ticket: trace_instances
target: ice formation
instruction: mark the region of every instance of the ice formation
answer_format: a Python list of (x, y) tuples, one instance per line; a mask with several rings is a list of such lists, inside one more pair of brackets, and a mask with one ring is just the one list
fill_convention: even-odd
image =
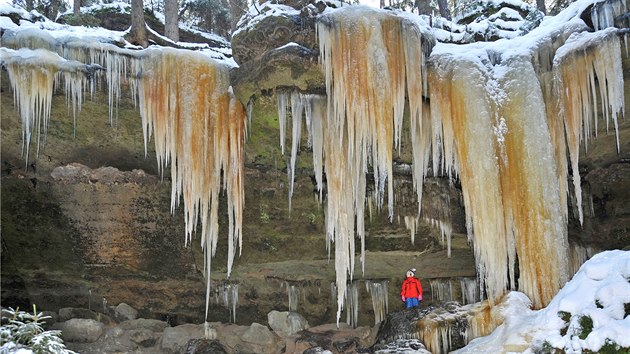
[(430, 292), (432, 300), (438, 302), (458, 301), (463, 305), (471, 304), (481, 301), (481, 297), (479, 283), (476, 277), (472, 278), (439, 278), (429, 279)]
[(346, 301), (347, 305), (346, 316), (346, 323), (352, 327), (356, 328), (358, 324), (359, 306), (359, 292), (358, 281), (351, 281), (346, 288)]
[[(426, 89), (423, 72), (426, 52), (432, 42), (422, 36), (423, 29), (414, 22), (386, 13), (363, 7), (354, 7), (350, 10), (342, 9), (322, 15), (317, 24), (321, 63), (325, 74), (328, 110), (323, 123), (324, 168), (327, 179), (327, 200), (326, 217), (327, 239), (335, 242), (335, 267), (337, 276), (338, 320), (343, 307), (343, 299), (349, 274), (351, 280), (354, 269), (354, 238), (356, 234), (364, 245), (364, 219), (368, 165), (374, 178), (376, 206), (381, 207), (387, 201), (390, 219), (393, 218), (393, 145), (399, 148), (405, 102), (408, 94), (411, 113), (412, 138), (424, 136), (422, 128), (427, 116), (423, 114), (423, 93)], [(414, 155), (414, 166), (420, 173), (414, 174), (416, 190), (420, 199), (422, 190), (421, 186), (427, 163), (426, 154)]]
[(236, 321), (236, 306), (238, 302), (238, 284), (223, 283), (215, 286), (214, 289), (214, 302), (221, 305), (229, 310), (230, 315), (230, 319), (234, 324)]
[(206, 273), (208, 294), (210, 289), (210, 261), (216, 250), (219, 223), (218, 208), (221, 189), (225, 189), (227, 196), (228, 230), (228, 277), (231, 270), (237, 247), (242, 249), (242, 212), (244, 204), (243, 166), (243, 154), (246, 116), (243, 107), (233, 95), (229, 87), (229, 67), (216, 62), (201, 54), (164, 48), (160, 50), (146, 50), (146, 56), (140, 63), (142, 70), (138, 87), (140, 110), (145, 137), (154, 138), (158, 166), (162, 172), (169, 163), (171, 174), (171, 208), (173, 212), (182, 196), (184, 201), (184, 214), (186, 222), (186, 242), (190, 242), (200, 220), (201, 224), (201, 243), (204, 250), (204, 269)]
[[(568, 166), (563, 151), (569, 151), (578, 207), (581, 203), (577, 162), (580, 139), (586, 141), (596, 130), (596, 104), (602, 104), (601, 110), (616, 125), (618, 115), (623, 113), (623, 78), (620, 62), (619, 35), (616, 29), (568, 35), (586, 29), (583, 24), (567, 21), (572, 16), (577, 17), (581, 12), (576, 5), (558, 20), (551, 20), (527, 36), (516, 39), (508, 45), (519, 49), (508, 52), (505, 42), (467, 47), (440, 44), (432, 51), (427, 71), (424, 64), (432, 42), (420, 26), (395, 15), (363, 8), (341, 9), (328, 12), (319, 18), (317, 26), (321, 62), (326, 80), (328, 114), (325, 126), (333, 140), (336, 162), (325, 152), (325, 170), (328, 182), (327, 227), (329, 238), (336, 242), (337, 290), (341, 299), (348, 274), (353, 273), (353, 236), (363, 237), (362, 223), (365, 200), (365, 175), (370, 167), (374, 177), (377, 208), (387, 202), (392, 218), (392, 146), (399, 147), (404, 97), (408, 96), (414, 184), (421, 205), (421, 186), (431, 160), (434, 173), (460, 179), (462, 186), (468, 236), (473, 244), (481, 286), (492, 304), (516, 284), (530, 297), (536, 307), (545, 306), (568, 278), (567, 212)], [(598, 29), (611, 23), (609, 9), (615, 14), (621, 5), (612, 1), (594, 11), (601, 13)], [(435, 219), (448, 243), (449, 225)], [(405, 222), (413, 237), (415, 225), (412, 215)], [(324, 144), (331, 143), (324, 134)], [(426, 95), (431, 103), (426, 108)]]
[(384, 320), (386, 315), (389, 311), (388, 304), (388, 290), (389, 280), (374, 281), (372, 280), (366, 280), (365, 283), (367, 292), (371, 295), (375, 324), (377, 324)]
[(88, 83), (88, 74), (100, 68), (96, 65), (87, 65), (80, 62), (65, 59), (56, 54), (44, 49), (37, 49), (33, 50), (25, 48), (14, 50), (6, 48), (0, 48), (0, 64), (7, 69), (14, 96), (14, 103), (18, 110), (22, 125), (22, 152), (28, 167), (31, 139), (35, 137), (38, 156), (40, 149), (40, 143), (42, 138), (45, 145), (53, 92), (56, 83), (62, 78), (69, 107), (71, 104), (76, 125), (76, 115), (80, 108), (83, 97), (83, 93)]
[(288, 301), (288, 305), (289, 311), (293, 312), (297, 312), (298, 310), (298, 306), (299, 288), (294, 284), (289, 284), (288, 282), (284, 282), (287, 289)]
[(158, 166), (162, 173), (169, 164), (172, 178), (171, 207), (173, 212), (182, 197), (184, 201), (184, 213), (186, 224), (186, 244), (191, 240), (199, 221), (201, 225), (201, 242), (205, 255), (204, 261), (207, 278), (206, 313), (207, 317), (210, 292), (210, 261), (215, 252), (218, 238), (218, 208), (221, 189), (226, 190), (228, 213), (228, 275), (230, 274), (236, 250), (242, 246), (242, 214), (244, 199), (243, 174), (243, 145), (245, 141), (245, 125), (246, 115), (241, 103), (232, 95), (229, 79), (229, 66), (202, 53), (168, 48), (139, 50), (122, 49), (110, 44), (67, 37), (57, 40), (39, 29), (29, 29), (15, 33), (7, 31), (3, 37), (3, 45), (17, 47), (40, 48), (34, 50), (22, 49), (18, 51), (2, 48), (2, 63), (8, 70), (16, 101), (23, 124), (23, 134), (27, 151), (32, 134), (45, 135), (50, 111), (54, 74), (62, 72), (67, 96), (75, 111), (79, 109), (83, 93), (88, 87), (86, 73), (102, 68), (94, 77), (95, 82), (105, 77), (108, 89), (111, 123), (121, 92), (121, 85), (127, 82), (140, 109), (145, 146), (153, 136)]
[(611, 28), (600, 32), (572, 34), (562, 47), (558, 50), (554, 59), (554, 74), (558, 83), (558, 90), (565, 119), (567, 143), (573, 175), (574, 192), (579, 213), (579, 221), (583, 222), (581, 182), (578, 168), (579, 150), (582, 141), (587, 150), (590, 141), (598, 133), (598, 111), (602, 112), (606, 122), (606, 131), (609, 131), (609, 122), (612, 121), (617, 139), (617, 147), (619, 151), (618, 120), (619, 116), (623, 116), (624, 109), (623, 84), (623, 74), (621, 62), (621, 44), (616, 28)]

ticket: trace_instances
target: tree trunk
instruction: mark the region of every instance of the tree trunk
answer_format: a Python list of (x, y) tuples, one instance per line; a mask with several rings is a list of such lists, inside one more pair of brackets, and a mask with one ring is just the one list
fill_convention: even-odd
[(30, 12), (31, 11), (33, 10), (34, 6), (34, 0), (27, 0), (26, 3), (26, 10)]
[(245, 12), (246, 6), (246, 1), (240, 0), (230, 0), (229, 2), (230, 6), (231, 24), (230, 23), (231, 31), (229, 32), (233, 33), (236, 29), (236, 25), (237, 25), (240, 18)]
[(542, 13), (546, 15), (547, 13), (546, 7), (545, 5), (545, 1), (543, 0), (536, 0), (537, 7)]
[(50, 5), (49, 12), (47, 17), (53, 21), (56, 21), (56, 18), (58, 14), (60, 5), (60, 0), (51, 0)]
[(175, 42), (179, 42), (178, 11), (178, 0), (165, 0), (164, 6), (165, 22), (165, 36)]
[(146, 48), (148, 45), (147, 33), (146, 26), (144, 18), (143, 0), (132, 0), (131, 23), (131, 27), (128, 40), (133, 44), (139, 45)]
[[(446, 19), (451, 20), (451, 15), (447, 0), (437, 0), (440, 14), (441, 16), (442, 17)], [(536, 0), (539, 1), (541, 1), (540, 0)]]
[(385, 6), (385, 0), (380, 0), (380, 8), (384, 8)]
[(74, 0), (73, 3), (73, 14), (77, 16), (81, 15), (80, 14), (81, 0)]
[(431, 15), (432, 11), (429, 0), (415, 0), (415, 5), (418, 10), (418, 14), (421, 15)]

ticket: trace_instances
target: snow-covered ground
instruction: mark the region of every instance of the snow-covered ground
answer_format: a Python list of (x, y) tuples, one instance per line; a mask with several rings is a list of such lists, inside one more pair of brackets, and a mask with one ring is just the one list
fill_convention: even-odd
[[(613, 250), (600, 253), (584, 263), (578, 272), (560, 291), (546, 308), (536, 311), (529, 309), (529, 300), (523, 293), (513, 292), (509, 294), (505, 311), (506, 321), (488, 336), (475, 339), (467, 346), (455, 352), (460, 354), (469, 353), (487, 353), (516, 352), (531, 353), (538, 352), (543, 348), (556, 348), (568, 353), (581, 353), (587, 350), (598, 353), (605, 345), (615, 349), (613, 342), (624, 348), (630, 348), (630, 251)], [(587, 328), (592, 325), (592, 329)]]

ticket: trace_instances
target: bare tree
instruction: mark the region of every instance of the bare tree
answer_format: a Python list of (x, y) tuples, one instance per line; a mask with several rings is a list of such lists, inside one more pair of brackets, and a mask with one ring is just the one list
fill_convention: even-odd
[(229, 0), (229, 4), (231, 20), (230, 32), (234, 32), (236, 30), (236, 26), (240, 18), (247, 10), (247, 2), (244, 0)]
[[(449, 9), (447, 0), (437, 0), (440, 14), (441, 16), (442, 17), (446, 19), (451, 20), (451, 14), (450, 9)], [(537, 0), (537, 1), (541, 1), (542, 0)]]
[(536, 0), (536, 4), (538, 9), (539, 10), (544, 14), (546, 15), (547, 13), (545, 2), (544, 0)]
[(73, 14), (77, 16), (81, 15), (80, 14), (81, 0), (74, 0), (73, 3)]
[(430, 2), (429, 0), (415, 0), (415, 6), (418, 10), (418, 14), (423, 15), (431, 15), (432, 11), (431, 7)]
[(132, 7), (131, 16), (131, 27), (130, 32), (128, 36), (128, 40), (132, 43), (144, 47), (148, 47), (148, 42), (146, 26), (144, 18), (144, 11), (143, 0), (132, 0), (131, 3)]
[(164, 4), (165, 22), (165, 35), (170, 39), (175, 42), (179, 42), (179, 29), (178, 4), (178, 0), (165, 0)]

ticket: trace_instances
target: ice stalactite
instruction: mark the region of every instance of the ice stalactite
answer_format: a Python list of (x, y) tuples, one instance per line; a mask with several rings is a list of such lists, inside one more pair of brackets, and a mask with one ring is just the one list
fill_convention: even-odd
[(508, 275), (509, 253), (501, 197), (499, 168), (496, 156), (497, 145), (493, 130), (496, 123), (491, 104), (492, 100), (486, 90), (487, 80), (484, 67), (476, 61), (459, 59), (455, 62), (447, 59), (434, 58), (433, 70), (429, 70), (429, 78), (432, 119), (442, 142), (442, 153), (441, 165), (458, 172), (461, 180), (469, 241), (473, 241), (478, 274), (487, 287), (491, 299), (498, 298), (508, 287)]
[(519, 288), (531, 297), (537, 308), (547, 304), (567, 278), (566, 259), (566, 218), (563, 211), (551, 136), (548, 127), (543, 95), (529, 56), (525, 55), (506, 56), (498, 66), (485, 66), (482, 61), (459, 57), (455, 62), (446, 54), (432, 57), (433, 66), (430, 72), (431, 101), (436, 103), (431, 108), (434, 120), (441, 122), (443, 149), (454, 151), (454, 166), (461, 180), (469, 239), (473, 242), (479, 277), (483, 283), (491, 303), (515, 286), (516, 253), (518, 254)]
[(305, 94), (295, 91), (293, 92), (279, 91), (276, 93), (278, 102), (278, 113), (280, 129), (280, 136), (282, 153), (284, 154), (286, 135), (286, 128), (288, 124), (286, 114), (290, 106), (291, 112), (291, 153), (289, 163), (287, 170), (289, 185), (289, 212), (291, 211), (293, 190), (294, 190), (295, 174), (296, 161), (302, 135), (302, 118), (304, 117), (306, 125), (307, 134), (308, 138), (307, 145), (313, 149), (313, 162), (316, 178), (317, 187), (320, 193), (320, 202), (323, 188), (322, 176), (323, 172), (322, 166), (323, 156), (323, 129), (322, 122), (326, 113), (324, 96), (312, 94)]
[[(337, 320), (344, 306), (342, 301), (349, 275), (351, 280), (354, 269), (354, 241), (355, 233), (364, 242), (364, 219), (366, 192), (366, 176), (369, 166), (374, 179), (376, 206), (380, 208), (384, 204), (386, 195), (390, 219), (393, 218), (393, 145), (399, 148), (405, 102), (405, 96), (409, 95), (414, 135), (419, 137), (428, 134), (423, 131), (423, 81), (423, 73), (426, 54), (432, 43), (423, 33), (423, 29), (417, 24), (406, 19), (384, 12), (362, 7), (349, 10), (340, 9), (320, 17), (317, 24), (317, 29), (320, 51), (320, 60), (325, 75), (328, 110), (324, 125), (323, 147), (325, 160), (324, 167), (327, 179), (327, 202), (326, 217), (327, 239), (334, 241), (338, 299)], [(420, 171), (425, 171), (427, 162), (416, 156), (413, 164), (418, 163)], [(417, 183), (417, 190), (421, 193), (421, 183)]]
[(220, 304), (226, 308), (230, 311), (230, 319), (234, 324), (236, 321), (236, 306), (238, 302), (238, 284), (230, 284), (224, 283), (214, 287), (214, 301), (216, 304)]
[(621, 45), (617, 29), (611, 28), (600, 32), (574, 34), (566, 41), (565, 45), (558, 50), (554, 59), (554, 72), (561, 104), (561, 110), (564, 117), (567, 144), (569, 153), (573, 179), (574, 193), (578, 210), (580, 224), (583, 220), (581, 182), (578, 165), (580, 145), (583, 141), (586, 151), (590, 140), (598, 133), (598, 110), (605, 118), (607, 133), (611, 120), (614, 126), (617, 143), (617, 148), (619, 152), (618, 117), (624, 115), (624, 97), (623, 74), (621, 62)]
[(616, 18), (623, 15), (627, 12), (627, 5), (625, 0), (605, 0), (593, 4), (591, 11), (591, 17), (594, 29), (597, 31), (614, 26), (615, 17)]
[(357, 281), (351, 281), (346, 290), (346, 301), (347, 305), (346, 316), (346, 323), (352, 327), (356, 328), (358, 324), (359, 306), (359, 289)]
[(471, 278), (461, 278), (459, 284), (460, 282), (461, 296), (461, 302), (463, 305), (475, 303), (481, 301), (482, 299), (479, 283), (477, 277)]
[(16, 33), (8, 32), (3, 35), (3, 45), (13, 48), (19, 48), (44, 49), (55, 52), (65, 59), (78, 61), (82, 63), (89, 63), (102, 66), (103, 70), (94, 73), (89, 92), (94, 93), (94, 84), (98, 85), (104, 80), (107, 85), (110, 125), (115, 126), (118, 109), (118, 103), (122, 94), (121, 88), (123, 83), (127, 83), (131, 90), (131, 95), (135, 102), (137, 94), (135, 79), (139, 71), (138, 58), (142, 56), (143, 51), (137, 51), (121, 48), (109, 43), (100, 42), (96, 40), (88, 42), (71, 37), (54, 38), (44, 30), (34, 28), (23, 30)]
[(200, 220), (201, 226), (201, 243), (204, 250), (204, 269), (207, 279), (208, 295), (210, 288), (210, 261), (216, 250), (219, 224), (218, 208), (221, 189), (225, 189), (227, 196), (228, 234), (228, 257), (227, 274), (230, 275), (237, 248), (242, 249), (242, 213), (244, 202), (243, 173), (243, 150), (246, 117), (243, 107), (233, 95), (229, 87), (229, 75), (228, 66), (212, 60), (202, 54), (165, 48), (160, 50), (147, 50), (144, 57), (140, 62), (141, 74), (138, 87), (140, 112), (145, 136), (154, 138), (158, 166), (161, 172), (170, 163), (172, 184), (171, 193), (171, 209), (173, 213), (182, 196), (184, 203), (184, 215), (186, 223), (186, 244), (191, 240)]
[(285, 285), (287, 289), (288, 301), (288, 305), (289, 311), (293, 312), (297, 312), (298, 310), (298, 303), (299, 293), (300, 291), (297, 285), (288, 283), (289, 282), (285, 282), (284, 286)]
[(426, 316), (418, 321), (418, 331), (417, 335), (422, 341), (431, 353), (447, 353), (451, 351), (453, 342), (462, 337), (461, 330), (463, 326), (462, 316), (444, 311), (438, 314), (436, 313)]
[(55, 53), (42, 49), (33, 50), (24, 48), (17, 50), (0, 48), (0, 64), (7, 69), (14, 96), (14, 102), (19, 114), (22, 125), (22, 152), (28, 165), (31, 141), (35, 137), (37, 149), (36, 153), (39, 155), (41, 139), (43, 138), (45, 144), (51, 110), (52, 99), (55, 82), (60, 82), (55, 78), (63, 77), (68, 106), (72, 105), (76, 124), (76, 112), (80, 110), (84, 89), (88, 84), (88, 75), (101, 67), (95, 65), (88, 65), (75, 61), (66, 60)]
[(452, 231), (452, 224), (448, 221), (444, 221), (436, 219), (425, 217), (424, 220), (431, 226), (436, 229), (440, 231), (440, 240), (442, 245), (447, 247), (447, 257), (449, 258), (451, 257)]
[(374, 281), (370, 280), (366, 280), (365, 283), (367, 292), (371, 295), (372, 301), (373, 310), (375, 318), (375, 324), (377, 324), (384, 320), (388, 312), (388, 288), (389, 280)]
[(472, 304), (481, 301), (481, 299), (479, 283), (476, 277), (467, 278), (441, 278), (429, 279), (430, 292), (432, 300), (439, 302), (460, 301), (462, 305)]
[(453, 289), (451, 281), (447, 278), (448, 279), (430, 279), (429, 282), (433, 302), (434, 301), (445, 302), (453, 300)]
[(415, 216), (410, 216), (408, 215), (404, 217), (405, 225), (405, 226), (410, 232), (410, 237), (412, 245), (415, 244), (415, 237), (417, 226), (418, 218)]

